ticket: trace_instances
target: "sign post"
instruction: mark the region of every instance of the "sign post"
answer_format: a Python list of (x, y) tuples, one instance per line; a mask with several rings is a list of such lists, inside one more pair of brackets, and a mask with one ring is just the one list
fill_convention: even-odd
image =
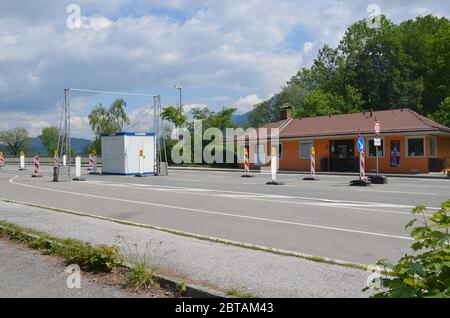
[(388, 181), (387, 177), (379, 175), (379, 147), (383, 147), (381, 136), (381, 126), (377, 119), (375, 120), (374, 129), (374, 133), (375, 137), (374, 141), (374, 145), (376, 149), (376, 176), (369, 176), (370, 182), (373, 184), (384, 184), (388, 182)]
[(375, 133), (375, 138), (374, 142), (376, 149), (376, 158), (377, 166), (376, 174), (378, 177), (379, 173), (379, 148), (381, 145), (381, 141), (380, 137), (381, 133), (381, 126), (377, 119), (376, 121), (375, 119), (375, 125), (374, 129)]

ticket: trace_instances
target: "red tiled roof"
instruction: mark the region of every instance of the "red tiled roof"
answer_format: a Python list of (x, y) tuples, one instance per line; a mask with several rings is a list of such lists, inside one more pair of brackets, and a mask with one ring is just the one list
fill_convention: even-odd
[[(374, 122), (376, 118), (381, 125), (382, 133), (410, 132), (433, 131), (441, 131), (450, 133), (450, 128), (437, 123), (409, 109), (400, 109), (398, 110), (392, 110), (373, 112), (371, 117), (371, 112), (328, 116), (315, 117), (298, 119), (291, 120), (281, 131), (279, 137), (284, 138), (327, 136), (357, 134), (359, 132), (363, 134), (370, 134), (374, 132)], [(267, 124), (261, 128), (277, 128), (282, 126), (281, 122)]]

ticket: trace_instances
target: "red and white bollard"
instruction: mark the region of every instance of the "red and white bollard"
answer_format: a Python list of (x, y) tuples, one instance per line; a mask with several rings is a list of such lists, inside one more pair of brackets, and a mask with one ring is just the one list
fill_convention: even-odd
[(252, 176), (250, 174), (250, 168), (249, 157), (249, 153), (247, 148), (245, 148), (244, 151), (244, 175), (241, 176), (244, 178), (251, 178)]
[(3, 152), (0, 152), (0, 169), (4, 167), (5, 166), (4, 161), (4, 157)]
[(94, 164), (94, 158), (93, 154), (89, 154), (88, 165), (88, 170), (93, 170)]
[(365, 153), (363, 152), (361, 152), (360, 157), (360, 179), (361, 181), (365, 181), (366, 180), (365, 169)]
[(316, 175), (316, 171), (315, 160), (316, 162), (315, 156), (315, 152), (313, 147), (313, 150), (311, 152), (311, 160), (310, 158), (311, 164), (311, 177), (313, 177), (313, 179)]
[(311, 149), (310, 160), (310, 164), (311, 176), (303, 179), (303, 180), (308, 181), (318, 181), (318, 179), (316, 177), (316, 154), (315, 149), (313, 146)]
[(43, 177), (39, 174), (40, 166), (40, 158), (38, 154), (36, 154), (34, 158), (34, 175), (33, 173), (32, 177), (36, 178)]

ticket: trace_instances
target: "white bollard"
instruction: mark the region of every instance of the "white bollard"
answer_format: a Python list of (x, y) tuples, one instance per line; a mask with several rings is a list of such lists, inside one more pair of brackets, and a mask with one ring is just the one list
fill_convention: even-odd
[(67, 155), (63, 155), (63, 166), (66, 167), (67, 165)]
[(25, 170), (25, 156), (23, 151), (21, 151), (20, 154), (20, 159), (19, 170)]
[(75, 160), (75, 176), (76, 178), (80, 178), (81, 176), (81, 157), (79, 156), (77, 156)]
[(267, 183), (267, 185), (283, 185), (283, 183), (279, 182), (277, 182), (277, 177), (278, 163), (278, 159), (276, 149), (275, 147), (272, 148), (271, 165), (271, 175), (272, 181)]
[(77, 156), (75, 159), (75, 179), (74, 177), (73, 181), (85, 181), (85, 179), (83, 178), (81, 178), (81, 161), (82, 161), (80, 156)]

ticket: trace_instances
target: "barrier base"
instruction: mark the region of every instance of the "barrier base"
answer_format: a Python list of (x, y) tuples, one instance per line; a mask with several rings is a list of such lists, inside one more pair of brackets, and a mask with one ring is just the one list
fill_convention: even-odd
[(254, 176), (247, 174), (245, 174), (240, 177), (244, 178), (254, 178)]
[(350, 182), (350, 186), (366, 187), (370, 185), (370, 183), (368, 181), (364, 180), (354, 180)]
[(388, 178), (384, 176), (380, 176), (381, 175), (377, 176), (370, 176), (368, 177), (371, 183), (374, 184), (387, 184), (388, 182)]
[(25, 171), (28, 169), (26, 168), (20, 168), (17, 170), (21, 171)]
[(320, 179), (316, 177), (307, 177), (302, 180), (306, 181), (320, 181)]
[(140, 178), (144, 178), (148, 177), (148, 175), (142, 174), (139, 174), (135, 175), (135, 177)]
[(39, 174), (35, 175), (37, 174), (33, 175), (32, 174), (32, 178), (42, 178), (42, 175)]
[(284, 184), (283, 182), (271, 181), (269, 182), (267, 182), (266, 185), (273, 185), (277, 186), (284, 185)]
[(90, 172), (89, 175), (99, 175), (102, 173), (96, 172)]
[(78, 182), (83, 182), (87, 180), (84, 178), (74, 178), (71, 180)]

